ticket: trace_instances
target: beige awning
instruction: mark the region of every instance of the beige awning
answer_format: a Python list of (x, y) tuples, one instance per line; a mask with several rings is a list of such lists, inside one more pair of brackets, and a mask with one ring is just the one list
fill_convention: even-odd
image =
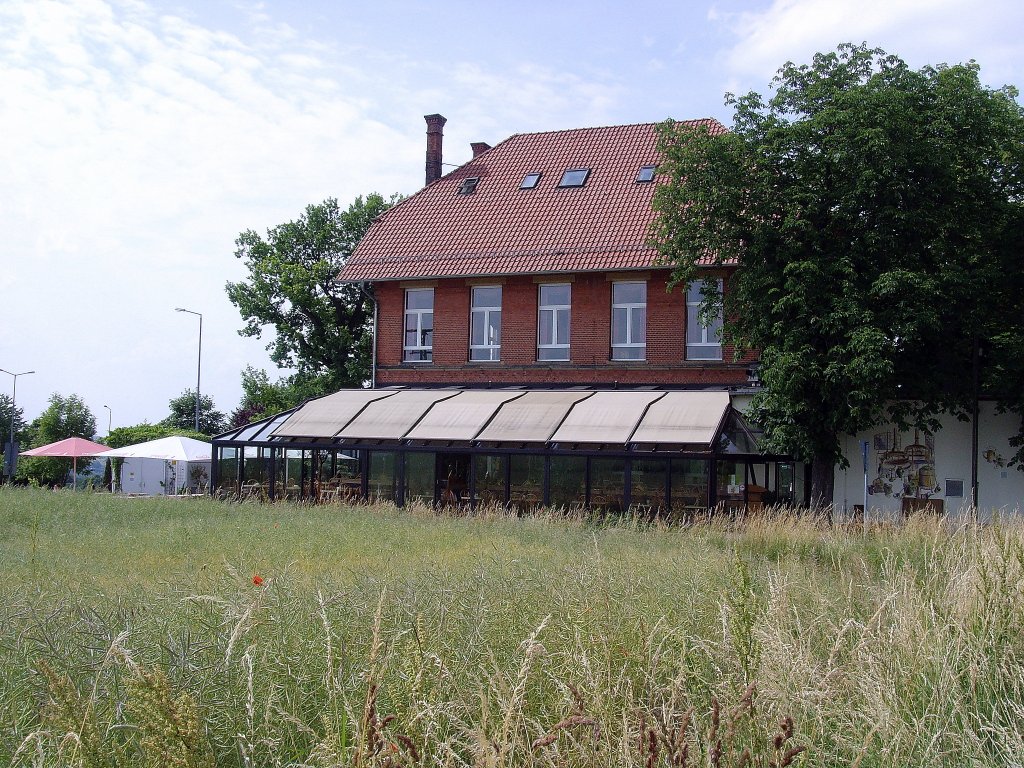
[(460, 394), (458, 390), (431, 389), (433, 390), (401, 390), (385, 400), (371, 403), (343, 429), (337, 434), (338, 438), (346, 440), (398, 440), (405, 436), (434, 404)]
[(333, 437), (351, 421), (368, 404), (397, 394), (400, 390), (342, 390), (335, 393), (306, 403), (297, 410), (281, 425), (273, 433), (273, 437), (289, 437), (322, 438)]
[(547, 442), (572, 407), (577, 403), (591, 396), (594, 391), (528, 391), (522, 396), (503, 405), (493, 419), (477, 436), (477, 440), (484, 442)]
[(687, 446), (710, 446), (731, 405), (728, 391), (661, 391), (396, 389), (392, 390), (346, 390), (306, 403), (288, 417), (273, 433), (274, 438), (336, 439), (348, 442), (364, 440), (399, 440), (498, 443), (535, 443)]
[(600, 391), (575, 405), (552, 436), (552, 442), (563, 443), (584, 443), (623, 444), (627, 442), (649, 406), (667, 393), (659, 391)]
[(730, 406), (730, 394), (723, 391), (673, 391), (665, 393), (664, 397), (652, 403), (629, 441), (634, 444), (710, 445)]
[(524, 395), (524, 391), (490, 390), (465, 390), (455, 396), (434, 404), (424, 416), (405, 437), (411, 440), (436, 441), (471, 441), (481, 431), (498, 409), (508, 402)]

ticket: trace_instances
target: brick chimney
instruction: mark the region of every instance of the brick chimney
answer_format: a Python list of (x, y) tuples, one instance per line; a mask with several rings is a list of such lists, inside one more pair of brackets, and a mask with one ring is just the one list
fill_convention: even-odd
[(484, 142), (474, 142), (470, 144), (474, 159), (484, 152), (491, 149), (491, 145)]
[(443, 128), (446, 122), (446, 118), (439, 114), (432, 114), (424, 117), (427, 125), (427, 141), (425, 175), (425, 185), (428, 185), (442, 176), (442, 154)]

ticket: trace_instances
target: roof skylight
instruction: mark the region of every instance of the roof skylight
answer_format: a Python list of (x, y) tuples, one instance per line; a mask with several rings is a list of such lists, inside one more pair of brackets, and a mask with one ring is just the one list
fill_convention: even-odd
[(524, 177), (520, 185), (519, 189), (532, 189), (537, 186), (542, 175), (541, 173), (527, 173)]
[(648, 165), (640, 168), (635, 181), (638, 183), (648, 183), (654, 180), (656, 170), (656, 166), (652, 165)]
[(479, 177), (468, 177), (463, 179), (458, 190), (458, 194), (463, 195), (469, 195), (473, 194), (479, 182)]
[(584, 186), (590, 172), (590, 168), (579, 168), (577, 169), (569, 169), (564, 172), (558, 186), (561, 187), (579, 187)]

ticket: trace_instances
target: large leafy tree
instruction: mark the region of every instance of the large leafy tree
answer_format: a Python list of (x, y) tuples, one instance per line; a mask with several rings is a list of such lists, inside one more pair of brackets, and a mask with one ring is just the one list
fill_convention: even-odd
[(360, 386), (370, 378), (372, 301), (359, 286), (339, 283), (336, 278), (341, 268), (373, 221), (394, 203), (375, 193), (357, 199), (343, 211), (334, 198), (308, 207), (300, 218), (268, 230), (265, 239), (252, 229), (242, 233), (236, 241), (236, 256), (244, 261), (249, 276), (246, 281), (226, 284), (227, 295), (246, 321), (240, 335), (261, 337), (265, 326), (273, 326), (276, 337), (267, 345), (273, 359), (280, 367), (296, 369), (299, 379), (316, 382), (319, 390), (326, 391), (345, 386)]
[[(196, 423), (195, 417), (196, 395), (194, 390), (186, 389), (181, 395), (169, 401), (170, 414), (158, 426), (171, 430), (173, 434), (193, 433)], [(199, 434), (206, 436), (212, 436), (224, 431), (226, 427), (226, 420), (224, 414), (216, 409), (214, 402), (210, 396), (200, 394), (199, 403)]]
[[(763, 390), (753, 401), (752, 415), (765, 429), (768, 446), (812, 462), (812, 502), (831, 502), (835, 464), (844, 465), (839, 438), (886, 420), (934, 429), (938, 412), (967, 413), (976, 392), (970, 371), (978, 351), (997, 344), (1009, 356), (980, 373), (990, 391), (1010, 391), (1020, 368), (1020, 349), (1012, 350), (1014, 334), (1020, 334), (1021, 247), (1024, 228), (1024, 115), (1012, 88), (993, 90), (981, 86), (975, 64), (911, 69), (899, 58), (862, 46), (842, 45), (835, 53), (816, 55), (810, 65), (787, 64), (778, 71), (771, 99), (755, 93), (727, 98), (736, 111), (733, 129), (721, 137), (666, 123), (660, 136), (668, 182), (658, 190), (656, 240), (661, 252), (675, 267), (678, 281), (698, 279), (704, 266), (737, 266), (725, 290), (726, 335), (741, 347), (760, 349)], [(705, 312), (719, 300), (712, 280), (705, 291)]]
[[(54, 392), (50, 397), (48, 407), (31, 424), (28, 429), (33, 447), (37, 447), (72, 437), (92, 439), (96, 431), (96, 420), (90, 409), (78, 395), (63, 396)], [(40, 485), (62, 485), (67, 482), (72, 470), (73, 459), (55, 458), (26, 458), (19, 459), (17, 476), (28, 479)], [(80, 469), (78, 474), (86, 474), (88, 470)]]

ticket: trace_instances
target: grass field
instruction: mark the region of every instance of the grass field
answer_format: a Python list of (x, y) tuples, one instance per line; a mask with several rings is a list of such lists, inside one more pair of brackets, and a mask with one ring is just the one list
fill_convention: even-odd
[(0, 764), (26, 766), (636, 766), (1006, 766), (1024, 763), (1024, 529), (1017, 523), (951, 530), (932, 522), (862, 532), (832, 529), (794, 518), (685, 529), (551, 517), (440, 516), (426, 510), (242, 505), (207, 500), (124, 499), (103, 495), (0, 488)]

